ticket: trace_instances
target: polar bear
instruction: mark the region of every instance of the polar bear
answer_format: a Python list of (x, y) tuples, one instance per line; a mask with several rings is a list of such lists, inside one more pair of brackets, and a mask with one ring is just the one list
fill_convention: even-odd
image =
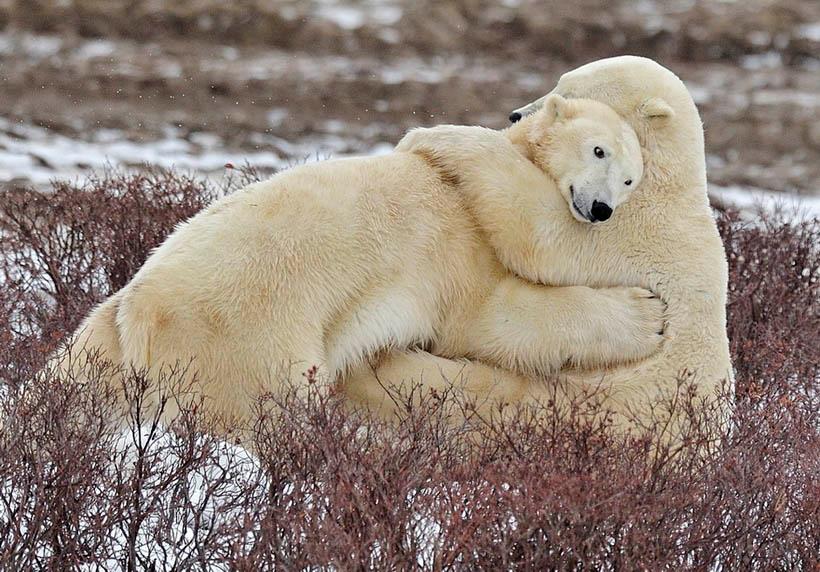
[[(494, 190), (459, 184), (437, 159), (422, 150), (377, 157), (336, 159), (294, 168), (218, 201), (176, 229), (123, 289), (92, 311), (70, 343), (70, 363), (83, 367), (82, 355), (102, 352), (103, 358), (159, 376), (164, 368), (183, 365), (215, 414), (247, 421), (259, 393), (275, 391), (286, 380), (301, 388), (315, 382), (321, 389), (369, 356), (386, 349), (425, 346), (441, 356), (467, 356), (520, 372), (545, 375), (570, 362), (579, 367), (600, 367), (639, 360), (657, 352), (662, 340), (664, 305), (648, 290), (624, 284), (600, 289), (576, 285), (541, 287), (509, 272), (486, 238), (518, 231), (515, 257), (505, 257), (535, 278), (549, 270), (527, 266), (542, 263), (534, 231), (565, 215), (579, 217), (586, 226), (609, 217), (641, 182), (643, 166), (637, 135), (610, 107), (595, 101), (570, 101), (556, 95), (532, 120), (510, 129), (504, 142), (525, 151), (543, 169), (533, 188), (506, 187), (520, 194), (503, 196)], [(574, 194), (561, 204), (548, 198), (559, 195), (555, 181), (574, 181)], [(481, 130), (476, 145), (487, 139)]]
[[(476, 213), (481, 225), (483, 215), (493, 219), (488, 238), (505, 267), (533, 282), (565, 286), (581, 284), (596, 287), (612, 287), (637, 284), (658, 294), (668, 304), (666, 340), (660, 352), (642, 361), (593, 371), (565, 370), (550, 381), (509, 372), (474, 361), (452, 360), (424, 352), (391, 352), (374, 371), (360, 367), (345, 380), (345, 390), (351, 401), (391, 416), (397, 406), (384, 387), (411, 381), (440, 392), (457, 381), (468, 397), (489, 412), (502, 403), (518, 404), (579, 398), (592, 390), (601, 393), (618, 426), (628, 428), (647, 423), (655, 413), (652, 405), (675, 395), (682, 377), (694, 383), (699, 396), (710, 400), (721, 383), (733, 381), (726, 327), (727, 259), (707, 200), (703, 130), (699, 114), (683, 82), (669, 70), (649, 59), (628, 56), (599, 60), (564, 74), (551, 94), (514, 113), (522, 126), (538, 117), (533, 113), (557, 94), (569, 98), (588, 98), (607, 103), (625, 119), (639, 136), (646, 166), (642, 185), (605, 225), (584, 224), (565, 209), (553, 208), (573, 193), (570, 182), (560, 183), (561, 193), (534, 200), (522, 191), (544, 185), (539, 162), (511, 144), (504, 133), (465, 127), (443, 126), (414, 132), (398, 149), (424, 151), (465, 186), (487, 192), (527, 197), (528, 202), (516, 204), (516, 210), (499, 208), (490, 213)], [(544, 214), (543, 225), (520, 233), (517, 211), (538, 209)], [(380, 384), (372, 384), (374, 373)]]

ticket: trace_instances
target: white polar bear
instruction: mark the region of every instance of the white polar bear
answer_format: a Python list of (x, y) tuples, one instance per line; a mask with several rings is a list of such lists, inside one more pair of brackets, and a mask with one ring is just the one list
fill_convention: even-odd
[[(574, 215), (589, 220), (604, 218), (639, 185), (643, 168), (637, 136), (610, 107), (594, 101), (567, 101), (558, 96), (530, 121), (510, 130), (503, 143), (517, 145), (558, 181), (574, 180), (579, 193), (562, 204), (547, 199), (533, 211), (531, 196), (559, 196), (552, 178), (542, 175), (526, 193), (514, 196), (473, 192), (474, 186), (457, 184), (450, 169), (442, 169), (436, 158), (422, 152), (398, 152), (382, 157), (341, 159), (296, 167), (216, 202), (174, 231), (123, 289), (92, 311), (71, 342), (71, 363), (84, 367), (79, 355), (101, 352), (106, 359), (160, 376), (161, 368), (184, 364), (214, 414), (248, 420), (258, 394), (273, 391), (288, 380), (306, 388), (305, 376), (324, 385), (376, 352), (423, 345), (444, 356), (467, 356), (518, 371), (545, 374), (569, 362), (582, 367), (598, 367), (646, 358), (660, 346), (664, 307), (651, 292), (625, 284), (597, 290), (584, 286), (551, 287), (535, 285), (509, 273), (486, 240), (498, 234), (498, 224), (513, 224), (504, 232), (519, 233), (516, 252), (504, 256), (537, 278), (549, 269), (529, 267), (527, 260), (540, 265), (532, 229)], [(493, 221), (492, 212), (499, 208), (503, 217)], [(607, 150), (600, 158), (594, 149)]]
[[(611, 220), (601, 225), (580, 224), (564, 209), (553, 208), (573, 193), (568, 181), (559, 186), (564, 198), (557, 194), (537, 200), (522, 191), (541, 186), (544, 177), (536, 159), (522, 160), (522, 153), (500, 132), (482, 131), (482, 142), (475, 128), (444, 126), (416, 132), (400, 149), (424, 150), (474, 192), (526, 197), (512, 209), (498, 202), (492, 212), (476, 212), (480, 224), (492, 230), (488, 237), (506, 268), (534, 282), (556, 285), (620, 286), (638, 284), (657, 293), (668, 304), (666, 341), (659, 353), (641, 362), (593, 371), (564, 371), (553, 383), (504, 371), (476, 362), (454, 361), (423, 352), (391, 352), (374, 371), (381, 383), (397, 385), (410, 380), (441, 391), (457, 380), (469, 398), (491, 411), (501, 402), (519, 404), (554, 399), (558, 387), (558, 398), (576, 399), (593, 390), (603, 391), (606, 406), (616, 415), (616, 423), (625, 427), (646, 423), (652, 414), (652, 405), (674, 395), (683, 376), (695, 383), (699, 396), (710, 399), (722, 381), (733, 381), (726, 327), (727, 264), (723, 247), (707, 200), (703, 130), (696, 107), (683, 83), (670, 71), (649, 59), (625, 56), (597, 61), (563, 75), (550, 95), (516, 112), (519, 117), (528, 115), (557, 93), (568, 98), (591, 98), (608, 104), (625, 118), (639, 136), (644, 155), (645, 169), (642, 185)], [(373, 372), (363, 368), (349, 375), (345, 389), (351, 400), (387, 414), (394, 413), (394, 404), (381, 385), (372, 384)], [(518, 212), (539, 209), (545, 216), (541, 225), (521, 232)], [(487, 226), (483, 217), (489, 217), (494, 223)]]

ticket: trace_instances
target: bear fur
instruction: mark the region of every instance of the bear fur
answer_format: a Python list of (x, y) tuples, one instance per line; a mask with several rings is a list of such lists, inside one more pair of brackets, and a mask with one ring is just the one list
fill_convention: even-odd
[[(647, 358), (660, 347), (664, 305), (649, 291), (625, 283), (595, 290), (584, 285), (539, 286), (507, 271), (487, 238), (498, 234), (493, 225), (513, 223), (523, 230), (573, 216), (551, 176), (590, 182), (585, 193), (619, 204), (628, 196), (623, 179), (640, 180), (643, 167), (636, 135), (610, 107), (594, 101), (567, 101), (557, 96), (545, 109), (508, 134), (547, 170), (554, 165), (559, 172), (541, 175), (531, 195), (560, 197), (543, 208), (528, 212), (529, 198), (474, 192), (478, 187), (460, 184), (451, 174), (463, 169), (444, 169), (425, 151), (399, 151), (383, 157), (337, 159), (297, 167), (217, 201), (174, 231), (123, 289), (94, 309), (78, 330), (60, 367), (86, 367), (83, 356), (91, 355), (146, 372), (155, 380), (175, 366), (183, 368), (214, 414), (223, 418), (249, 420), (257, 397), (291, 382), (302, 392), (311, 381), (325, 387), (378, 352), (421, 345), (444, 357), (470, 357), (511, 370), (544, 375), (570, 362), (580, 367), (599, 367)], [(529, 267), (536, 238), (528, 231), (514, 243), (522, 251), (506, 258), (526, 268), (526, 276), (539, 277), (549, 269)], [(575, 148), (588, 140), (612, 150), (606, 160), (580, 156)], [(505, 210), (503, 221), (491, 219), (499, 201)], [(499, 174), (520, 169), (505, 162)]]
[[(707, 197), (703, 130), (699, 114), (683, 82), (669, 70), (649, 59), (627, 56), (595, 61), (563, 75), (551, 95), (599, 100), (614, 108), (631, 126), (639, 136), (645, 164), (643, 183), (607, 223), (592, 225), (579, 222), (564, 209), (541, 208), (552, 216), (543, 226), (521, 233), (516, 211), (499, 207), (486, 214), (495, 220), (489, 239), (506, 268), (534, 282), (565, 286), (581, 284), (596, 287), (638, 285), (657, 293), (667, 305), (665, 342), (659, 353), (639, 362), (589, 371), (567, 369), (551, 380), (512, 373), (474, 361), (451, 360), (425, 352), (393, 352), (384, 357), (375, 373), (382, 385), (397, 387), (409, 381), (442, 392), (454, 382), (487, 413), (502, 404), (526, 404), (557, 400), (577, 400), (593, 391), (602, 397), (617, 426), (628, 428), (653, 422), (656, 417), (655, 405), (675, 397), (683, 380), (695, 386), (698, 397), (711, 401), (725, 381), (730, 391), (733, 379), (726, 328), (727, 261)], [(522, 161), (522, 153), (503, 133), (484, 131), (485, 140), (477, 146), (475, 128), (443, 126), (415, 132), (399, 149), (424, 151), (478, 193), (494, 189), (506, 195), (543, 184), (543, 174), (531, 156)], [(346, 379), (345, 390), (352, 401), (390, 416), (397, 406), (386, 390), (370, 381), (375, 372), (358, 369)], [(525, 118), (541, 106), (549, 95), (517, 112)], [(552, 204), (562, 202), (559, 196), (548, 197)], [(536, 202), (519, 208), (539, 208)], [(681, 428), (672, 422), (670, 432)]]

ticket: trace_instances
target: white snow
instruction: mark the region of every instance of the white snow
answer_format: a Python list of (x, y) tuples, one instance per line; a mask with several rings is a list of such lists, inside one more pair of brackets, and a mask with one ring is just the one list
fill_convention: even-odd
[(143, 143), (130, 141), (117, 131), (109, 130), (99, 130), (86, 139), (71, 138), (44, 128), (11, 122), (4, 118), (0, 118), (0, 182), (15, 179), (27, 179), (36, 185), (44, 184), (56, 177), (69, 178), (86, 172), (90, 169), (101, 169), (111, 166), (132, 167), (147, 163), (169, 168), (175, 167), (197, 171), (210, 172), (220, 170), (229, 162), (240, 164), (246, 161), (262, 168), (279, 168), (287, 164), (286, 158), (271, 152), (245, 152), (219, 146), (216, 139), (199, 136), (198, 145), (181, 138), (180, 134), (171, 128), (166, 129), (164, 138)]
[(779, 105), (790, 104), (808, 108), (820, 106), (820, 93), (787, 89), (765, 89), (752, 92), (752, 100), (755, 104), (762, 105)]
[(63, 45), (63, 41), (60, 37), (48, 35), (25, 33), (12, 33), (2, 32), (0, 35), (0, 54), (5, 55), (11, 54), (24, 55), (34, 60), (41, 60), (57, 54)]
[(78, 48), (74, 53), (78, 58), (86, 59), (110, 57), (116, 52), (117, 47), (115, 43), (105, 40), (93, 40), (85, 43)]
[(344, 29), (353, 30), (360, 28), (370, 21), (377, 26), (390, 26), (399, 22), (403, 15), (402, 7), (394, 4), (382, 2), (365, 2), (359, 5), (341, 4), (331, 0), (326, 0), (314, 8), (314, 15), (329, 21)]
[(362, 27), (366, 20), (365, 12), (360, 8), (352, 6), (344, 6), (332, 5), (330, 6), (321, 6), (317, 8), (316, 13), (319, 17), (326, 19), (338, 25), (339, 27), (350, 30), (356, 29)]
[(372, 7), (370, 10), (370, 16), (378, 25), (389, 26), (398, 23), (401, 19), (403, 15), (403, 10), (400, 6), (384, 4), (380, 4)]
[(741, 60), (741, 66), (748, 70), (775, 69), (782, 67), (783, 63), (781, 54), (774, 52), (767, 52), (760, 54), (755, 54), (743, 56)]
[(275, 108), (268, 111), (267, 116), (268, 124), (272, 127), (277, 127), (283, 124), (290, 112), (285, 108)]
[[(310, 134), (296, 141), (289, 141), (271, 134), (255, 133), (248, 137), (258, 150), (252, 151), (226, 146), (218, 135), (205, 132), (184, 133), (178, 128), (166, 127), (161, 138), (142, 141), (129, 140), (122, 131), (111, 129), (99, 129), (80, 138), (57, 133), (45, 128), (16, 122), (0, 117), (0, 182), (18, 180), (41, 186), (56, 178), (68, 179), (109, 167), (139, 167), (147, 163), (168, 168), (174, 167), (204, 175), (222, 173), (227, 162), (238, 165), (247, 163), (264, 170), (279, 169), (298, 163), (322, 159), (332, 156), (384, 154), (392, 150), (394, 142), (377, 140), (388, 127), (381, 124), (350, 125), (338, 120), (328, 120), (321, 124), (322, 132)], [(268, 121), (272, 126), (286, 120), (287, 110), (274, 108), (268, 115)], [(365, 143), (364, 139), (377, 141), (373, 143)], [(349, 134), (358, 131), (359, 137)]]
[(806, 196), (780, 192), (776, 192), (752, 187), (736, 186), (724, 186), (709, 184), (709, 194), (714, 197), (738, 208), (744, 213), (754, 215), (761, 208), (767, 211), (781, 211), (787, 214), (793, 214), (796, 219), (816, 217), (820, 219), (820, 196)]
[(813, 23), (801, 25), (796, 30), (796, 36), (800, 37), (816, 42), (820, 42), (820, 22), (813, 22)]

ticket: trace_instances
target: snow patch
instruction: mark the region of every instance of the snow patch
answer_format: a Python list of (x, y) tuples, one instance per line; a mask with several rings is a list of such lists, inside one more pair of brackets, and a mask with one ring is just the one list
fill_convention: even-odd
[(781, 211), (787, 214), (794, 213), (794, 220), (820, 218), (820, 197), (798, 195), (790, 193), (774, 192), (763, 189), (731, 185), (732, 186), (724, 186), (709, 184), (709, 194), (722, 202), (732, 205), (745, 214), (754, 215), (761, 209), (772, 212)]
[(363, 10), (357, 7), (333, 5), (334, 6), (321, 6), (317, 8), (316, 13), (318, 16), (332, 22), (343, 29), (352, 30), (358, 29), (364, 25), (366, 18)]
[(767, 53), (747, 55), (741, 58), (741, 65), (744, 69), (751, 70), (774, 69), (782, 67), (783, 65), (782, 54), (775, 52), (765, 52)]
[(790, 104), (805, 107), (816, 107), (820, 106), (820, 94), (813, 92), (807, 92), (782, 89), (784, 90), (759, 90), (752, 93), (752, 102), (759, 105), (779, 105)]
[(403, 11), (401, 7), (394, 5), (381, 4), (372, 7), (369, 15), (378, 25), (389, 26), (398, 23), (403, 16)]
[(117, 47), (113, 42), (105, 40), (94, 40), (86, 42), (75, 51), (75, 56), (76, 56), (82, 59), (89, 59), (111, 57), (116, 51)]
[(403, 15), (402, 7), (394, 4), (379, 2), (367, 2), (362, 5), (345, 5), (334, 2), (326, 2), (314, 8), (314, 14), (319, 17), (335, 24), (341, 28), (348, 30), (354, 30), (362, 27), (370, 21), (379, 26), (390, 26), (399, 22)]
[(814, 22), (809, 24), (805, 24), (797, 27), (795, 31), (796, 36), (815, 42), (820, 42), (820, 22)]
[(270, 110), (267, 114), (267, 118), (268, 124), (272, 127), (276, 127), (281, 126), (289, 115), (289, 111), (285, 108), (275, 108)]
[(4, 55), (17, 54), (22, 54), (36, 60), (44, 59), (57, 54), (63, 45), (63, 41), (60, 37), (47, 35), (37, 35), (29, 33), (10, 33), (4, 32), (0, 34), (0, 54)]
[[(382, 124), (350, 124), (336, 120), (328, 120), (322, 126), (324, 133), (313, 133), (295, 141), (286, 140), (271, 134), (254, 133), (248, 138), (257, 147), (256, 151), (227, 147), (217, 134), (205, 132), (184, 133), (181, 129), (168, 126), (159, 139), (137, 141), (129, 140), (122, 131), (114, 129), (99, 129), (80, 138), (57, 133), (45, 128), (16, 122), (0, 117), (0, 182), (20, 181), (43, 187), (55, 178), (66, 179), (109, 167), (133, 168), (148, 164), (191, 171), (201, 175), (222, 174), (226, 163), (241, 164), (247, 163), (264, 170), (277, 170), (298, 163), (319, 160), (333, 156), (386, 154), (393, 150), (393, 143), (378, 140), (388, 127)], [(286, 119), (287, 110), (274, 109), (269, 112), (268, 121), (273, 125)], [(377, 140), (375, 144), (365, 142)]]

